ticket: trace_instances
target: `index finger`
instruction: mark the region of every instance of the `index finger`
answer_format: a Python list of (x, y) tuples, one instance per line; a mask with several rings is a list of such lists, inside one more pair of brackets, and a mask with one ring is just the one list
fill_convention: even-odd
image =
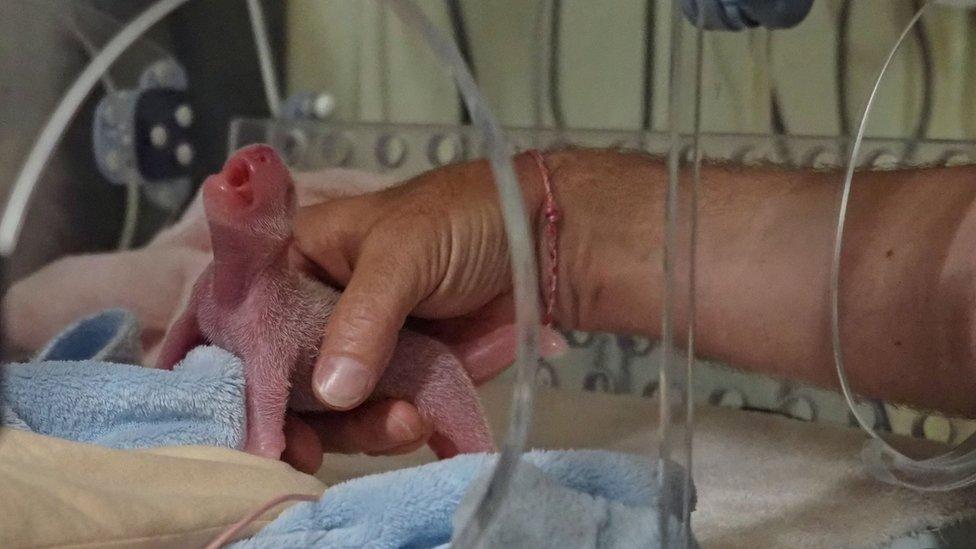
[(302, 257), (321, 269), (317, 274), (340, 286), (348, 284), (352, 274), (352, 266), (356, 263), (362, 243), (375, 223), (382, 215), (380, 202), (374, 194), (356, 197), (339, 199), (300, 208), (296, 214), (293, 231), (294, 237), (294, 247)]

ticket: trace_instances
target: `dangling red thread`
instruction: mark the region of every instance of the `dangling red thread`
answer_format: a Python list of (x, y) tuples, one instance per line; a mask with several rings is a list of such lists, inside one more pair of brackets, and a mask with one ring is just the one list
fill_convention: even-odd
[(558, 270), (558, 222), (560, 218), (560, 212), (555, 202), (550, 173), (541, 154), (538, 150), (527, 151), (535, 161), (540, 171), (545, 192), (544, 215), (546, 222), (544, 233), (545, 244), (548, 254), (548, 284), (546, 288), (546, 310), (544, 320), (545, 326), (550, 326), (553, 321), (553, 311), (556, 297)]

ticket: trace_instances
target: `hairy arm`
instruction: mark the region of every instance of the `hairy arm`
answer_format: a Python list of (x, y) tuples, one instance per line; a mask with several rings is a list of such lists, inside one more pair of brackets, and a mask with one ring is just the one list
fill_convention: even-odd
[[(357, 406), (372, 390), (370, 383), (385, 369), (395, 337), (409, 314), (418, 328), (472, 357), (474, 348), (498, 366), (510, 363), (513, 337), (485, 340), (513, 321), (511, 274), (503, 224), (491, 171), (485, 160), (436, 168), (390, 190), (303, 208), (296, 222), (296, 254), (322, 272), (318, 275), (345, 290), (325, 338), (312, 382), (320, 399), (347, 415), (321, 415), (290, 422), (287, 459), (311, 471), (319, 464), (322, 449), (394, 453), (417, 447), (433, 430), (407, 402)], [(842, 269), (842, 330), (848, 377), (862, 395), (976, 418), (976, 370), (973, 359), (974, 266), (970, 249), (976, 238), (974, 167), (859, 173), (849, 213)], [(767, 375), (836, 388), (830, 335), (829, 280), (840, 174), (705, 165), (699, 203), (696, 354)], [(662, 255), (666, 165), (644, 154), (594, 150), (566, 150), (545, 154), (561, 216), (555, 321), (561, 328), (660, 336), (663, 289)], [(514, 157), (528, 213), (536, 220), (536, 235), (544, 234), (544, 193), (539, 170), (529, 155)], [(538, 238), (541, 273), (547, 272), (547, 254)], [(690, 263), (676, 261), (678, 280)], [(540, 290), (550, 281), (542, 274)]]
[[(973, 360), (974, 263), (971, 248), (976, 239), (976, 216), (973, 212), (975, 167), (858, 173), (848, 216), (841, 275), (841, 329), (848, 375), (857, 391), (863, 395), (976, 418), (976, 365)], [(829, 276), (841, 174), (711, 165), (703, 168), (699, 204), (697, 354), (756, 372), (836, 388), (830, 335)], [(642, 154), (584, 150), (554, 152), (546, 156), (563, 216), (557, 321), (564, 327), (660, 336), (664, 199), (667, 176), (665, 163)]]

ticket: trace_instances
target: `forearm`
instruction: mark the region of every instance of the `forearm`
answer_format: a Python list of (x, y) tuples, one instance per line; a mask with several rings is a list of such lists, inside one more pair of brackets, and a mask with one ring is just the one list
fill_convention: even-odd
[[(841, 324), (847, 371), (857, 391), (869, 396), (972, 416), (976, 413), (976, 368), (973, 364), (973, 265), (967, 245), (976, 239), (972, 204), (976, 189), (971, 183), (973, 167), (859, 174), (849, 213), (842, 266)], [(697, 270), (697, 353), (751, 370), (831, 387), (836, 385), (830, 336), (829, 278), (840, 174), (705, 166), (700, 194)], [(667, 178), (664, 163), (644, 155), (594, 151), (565, 151), (547, 156), (562, 209), (560, 284), (557, 317), (561, 325), (577, 329), (637, 333), (659, 338), (661, 321), (664, 190)]]

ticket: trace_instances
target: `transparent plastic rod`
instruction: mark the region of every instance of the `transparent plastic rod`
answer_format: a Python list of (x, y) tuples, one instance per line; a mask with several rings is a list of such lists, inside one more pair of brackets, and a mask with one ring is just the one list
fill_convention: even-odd
[(139, 184), (134, 177), (130, 177), (126, 183), (126, 201), (123, 225), (117, 245), (117, 250), (127, 250), (132, 247), (138, 226), (140, 205), (140, 188)]
[(507, 494), (519, 460), (524, 449), (531, 419), (538, 354), (539, 309), (538, 304), (538, 279), (531, 236), (521, 193), (510, 156), (511, 151), (499, 125), (491, 113), (455, 43), (445, 38), (422, 13), (413, 0), (379, 0), (391, 8), (407, 26), (422, 34), (438, 59), (452, 74), (463, 97), (473, 122), (483, 133), (495, 182), (499, 193), (512, 264), (516, 312), (517, 350), (517, 378), (514, 390), (510, 421), (504, 446), (483, 499), (469, 522), (455, 536), (454, 546), (467, 549), (478, 547), (483, 534), (494, 519)]
[(0, 255), (10, 257), (17, 245), (31, 198), (41, 175), (48, 161), (78, 109), (102, 76), (121, 55), (143, 34), (164, 18), (190, 0), (160, 0), (144, 11), (112, 38), (90, 62), (65, 94), (43, 129), (15, 181), (0, 222)]
[(206, 544), (205, 549), (219, 549), (226, 546), (248, 526), (252, 524), (263, 515), (275, 507), (288, 502), (317, 502), (323, 497), (319, 495), (301, 494), (284, 494), (266, 502), (235, 523), (230, 526), (222, 532), (207, 545)]
[[(138, 226), (140, 199), (140, 190), (138, 181), (133, 177), (129, 177), (126, 183), (126, 203), (123, 224), (117, 246), (117, 250), (126, 250), (130, 248), (134, 240), (136, 230)], [(62, 23), (80, 43), (90, 58), (94, 58), (98, 51), (93, 42), (66, 15), (60, 17)], [(107, 93), (114, 93), (118, 89), (110, 74), (107, 70), (100, 79)]]
[(540, 0), (536, 7), (536, 19), (534, 25), (532, 68), (530, 78), (533, 121), (533, 128), (543, 128), (545, 120), (544, 111), (545, 100), (543, 95), (548, 86), (548, 74), (547, 63), (549, 58), (547, 44), (549, 21), (551, 14), (551, 0)]
[(878, 75), (863, 112), (851, 150), (841, 193), (831, 270), (830, 289), (832, 343), (837, 374), (844, 397), (851, 412), (863, 430), (872, 437), (862, 450), (862, 456), (870, 472), (881, 481), (923, 491), (946, 491), (965, 487), (976, 483), (976, 434), (972, 435), (954, 448), (944, 454), (925, 459), (915, 459), (905, 455), (884, 440), (857, 408), (856, 401), (845, 372), (840, 334), (839, 292), (840, 282), (840, 266), (843, 247), (843, 235), (856, 163), (864, 137), (868, 120), (883, 79), (894, 57), (913, 28), (933, 1), (929, 0), (918, 9), (890, 51)]
[[(669, 102), (669, 135), (668, 180), (665, 198), (665, 235), (663, 255), (664, 291), (662, 298), (662, 360), (659, 374), (660, 406), (658, 433), (659, 444), (657, 460), (659, 493), (681, 495), (673, 499), (682, 503), (678, 510), (658, 508), (658, 523), (662, 548), (688, 548), (690, 540), (693, 404), (691, 386), (694, 351), (695, 261), (697, 226), (697, 196), (700, 174), (701, 81), (702, 77), (703, 10), (699, 9), (696, 25), (694, 60), (692, 154), (694, 164), (689, 185), (682, 183), (681, 165), (685, 160), (681, 125), (682, 105), (687, 94), (683, 82), (682, 30), (685, 23), (682, 10), (674, 3), (671, 15)], [(685, 361), (681, 360), (675, 340), (679, 319), (685, 321), (682, 327), (687, 333)], [(684, 475), (675, 475), (671, 469), (676, 465), (684, 468)], [(676, 531), (671, 521), (676, 514), (680, 520)], [(678, 274), (686, 269), (686, 278), (680, 281)]]
[(379, 79), (381, 115), (381, 121), (388, 123), (391, 121), (391, 113), (390, 106), (391, 98), (389, 49), (387, 36), (389, 27), (388, 20), (388, 11), (380, 5), (378, 45)]
[[(61, 23), (75, 38), (81, 45), (90, 59), (94, 58), (98, 53), (98, 49), (94, 44), (69, 17), (67, 14), (56, 14)], [(117, 86), (107, 70), (100, 78), (106, 91), (111, 93), (117, 91)]]
[(272, 117), (278, 118), (280, 114), (280, 93), (275, 66), (272, 55), (268, 36), (266, 20), (260, 0), (247, 0), (248, 11), (258, 56), (259, 63), (266, 100)]
[[(46, 12), (49, 17), (59, 20), (79, 41), (87, 51), (91, 58), (98, 50), (95, 44), (104, 40), (92, 40), (89, 36), (93, 34), (99, 37), (108, 36), (115, 36), (123, 26), (123, 22), (82, 0), (37, 0), (35, 3), (38, 9)], [(163, 57), (171, 55), (163, 46), (148, 37), (141, 37), (139, 47)], [(66, 4), (70, 4), (70, 8), (65, 10)], [(84, 33), (79, 23), (83, 23)]]
[(690, 200), (689, 224), (690, 236), (688, 256), (688, 331), (685, 370), (685, 437), (683, 441), (685, 453), (683, 462), (686, 473), (683, 478), (682, 497), (682, 547), (689, 547), (691, 536), (690, 522), (692, 503), (694, 409), (693, 388), (693, 370), (695, 363), (695, 344), (697, 297), (697, 277), (698, 201), (700, 192), (702, 152), (701, 140), (704, 31), (704, 11), (701, 0), (697, 0), (698, 16), (696, 21), (695, 58), (695, 80), (692, 151), (693, 156), (692, 181)]

